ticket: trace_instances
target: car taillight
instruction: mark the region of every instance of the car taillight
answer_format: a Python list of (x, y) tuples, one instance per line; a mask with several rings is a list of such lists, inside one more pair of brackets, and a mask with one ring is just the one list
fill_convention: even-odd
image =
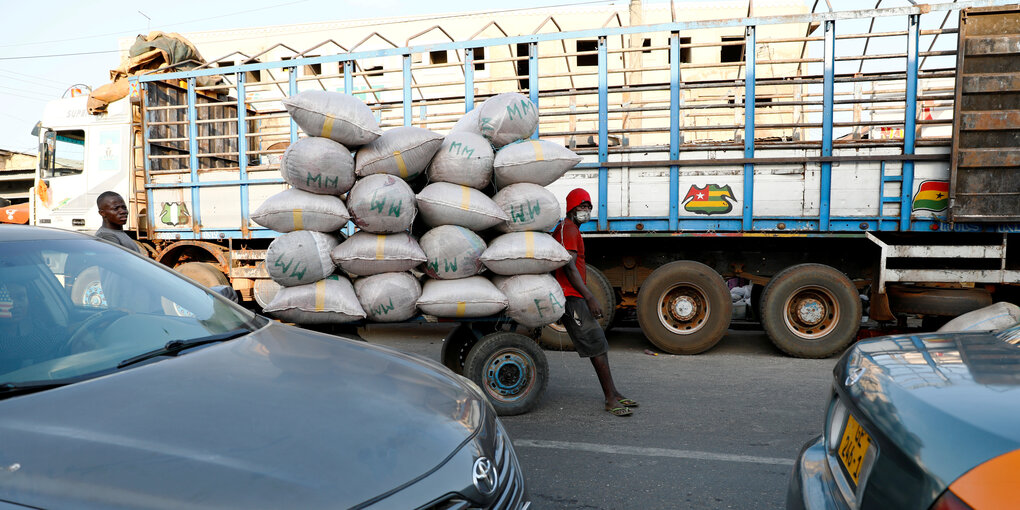
[(951, 491), (946, 489), (930, 508), (930, 510), (973, 510), (973, 508), (964, 502)]

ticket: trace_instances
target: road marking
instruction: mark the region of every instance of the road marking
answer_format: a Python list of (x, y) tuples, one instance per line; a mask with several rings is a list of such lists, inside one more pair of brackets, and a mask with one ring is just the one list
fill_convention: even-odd
[(790, 459), (696, 451), (659, 448), (637, 447), (571, 442), (519, 439), (513, 441), (514, 447), (526, 447), (571, 450), (611, 454), (677, 458), (734, 462), (790, 466), (794, 465), (794, 460)]

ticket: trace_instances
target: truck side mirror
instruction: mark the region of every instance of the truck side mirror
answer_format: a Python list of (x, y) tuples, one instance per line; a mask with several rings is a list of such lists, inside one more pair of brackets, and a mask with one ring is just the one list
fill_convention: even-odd
[(40, 178), (45, 178), (52, 174), (54, 163), (54, 154), (56, 138), (55, 132), (49, 129), (44, 129), (39, 146), (39, 163), (41, 171)]

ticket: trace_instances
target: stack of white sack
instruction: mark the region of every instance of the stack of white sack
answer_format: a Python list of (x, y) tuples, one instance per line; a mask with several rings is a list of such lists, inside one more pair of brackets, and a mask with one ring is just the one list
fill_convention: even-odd
[(352, 217), (341, 197), (355, 186), (355, 161), (350, 149), (377, 140), (383, 134), (370, 109), (361, 100), (342, 94), (317, 91), (302, 93), (283, 100), (284, 105), (300, 128), (308, 135), (290, 146), (282, 157), (280, 169), (283, 179), (292, 187), (267, 199), (250, 217), (259, 225), (283, 233), (269, 245), (266, 256), (266, 268), (273, 280), (282, 286), (264, 311), (282, 320), (304, 324), (341, 323), (363, 319), (367, 316), (350, 281), (345, 277), (334, 274), (336, 267), (330, 253), (338, 244), (338, 232)]
[[(273, 279), (285, 287), (265, 310), (282, 319), (300, 323), (345, 322), (362, 318), (380, 322), (403, 321), (421, 312), (440, 317), (486, 317), (503, 312), (525, 327), (539, 327), (556, 321), (563, 313), (564, 294), (550, 272), (570, 261), (569, 254), (547, 233), (559, 222), (561, 207), (555, 196), (544, 187), (581, 161), (572, 151), (551, 142), (527, 140), (538, 127), (538, 109), (524, 95), (511, 93), (494, 96), (465, 116), (446, 137), (421, 128), (403, 127), (380, 131), (370, 109), (355, 98), (332, 92), (305, 92), (284, 101), (298, 127), (313, 137), (299, 139), (284, 156), (280, 172), (293, 188), (268, 199), (253, 217), (259, 224), (286, 233), (271, 244), (266, 265)], [(350, 220), (360, 229), (341, 243), (334, 234)], [(429, 230), (418, 240), (410, 232), (418, 214)], [(429, 182), (416, 196), (408, 182), (424, 174)], [(501, 276), (494, 282), (478, 275), (487, 270)], [(417, 269), (427, 275), (423, 284), (414, 276)], [(334, 272), (354, 277), (354, 285)], [(303, 286), (307, 288), (297, 300), (293, 297)]]

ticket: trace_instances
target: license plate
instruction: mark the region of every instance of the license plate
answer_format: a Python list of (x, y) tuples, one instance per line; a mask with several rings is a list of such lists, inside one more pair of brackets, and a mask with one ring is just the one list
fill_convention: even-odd
[(840, 462), (850, 477), (855, 487), (859, 484), (859, 478), (863, 462), (871, 443), (870, 437), (852, 415), (848, 414), (846, 424), (838, 451), (838, 455)]

